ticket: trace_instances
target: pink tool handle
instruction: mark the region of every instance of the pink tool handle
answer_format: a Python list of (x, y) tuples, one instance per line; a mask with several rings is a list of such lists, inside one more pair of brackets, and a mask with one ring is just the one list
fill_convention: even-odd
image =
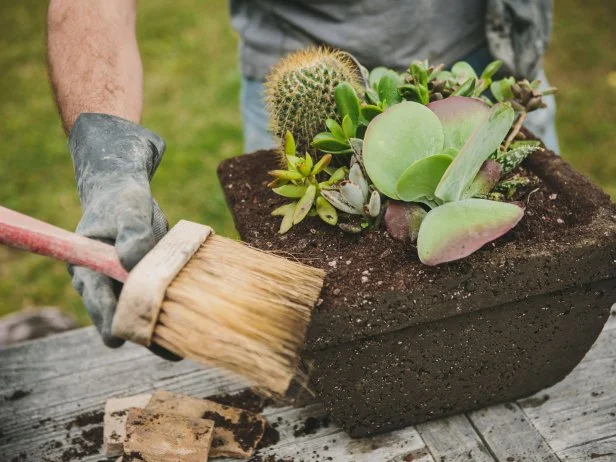
[(104, 274), (120, 282), (125, 282), (129, 274), (122, 265), (113, 246), (62, 229), (0, 206), (0, 243), (63, 261), (78, 266), (86, 267), (90, 269)]

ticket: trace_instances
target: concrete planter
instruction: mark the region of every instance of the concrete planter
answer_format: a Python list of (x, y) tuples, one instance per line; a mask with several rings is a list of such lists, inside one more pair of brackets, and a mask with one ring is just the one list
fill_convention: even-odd
[(303, 359), (317, 394), (336, 421), (353, 436), (362, 436), (496, 403), (524, 397), (563, 379), (579, 362), (598, 336), (616, 299), (616, 210), (608, 197), (565, 162), (548, 152), (538, 153), (526, 161), (525, 168), (538, 178), (537, 190), (528, 195), (527, 215), (514, 231), (466, 259), (436, 267), (424, 267), (409, 249), (389, 238), (383, 230), (351, 237), (312, 218), (283, 236), (277, 235), (278, 219), (268, 215), (282, 200), (266, 189), (267, 171), (277, 164), (273, 152), (260, 152), (223, 161), (218, 173), (241, 239), (265, 250), (283, 250), (328, 271), (322, 304), (316, 308)]

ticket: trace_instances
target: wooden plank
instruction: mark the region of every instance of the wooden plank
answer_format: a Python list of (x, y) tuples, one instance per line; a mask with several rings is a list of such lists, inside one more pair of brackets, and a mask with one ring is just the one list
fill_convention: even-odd
[(477, 462), (494, 462), (495, 460), (473, 427), (467, 416), (463, 414), (457, 415), (418, 425), (417, 428), (418, 432), (429, 449), (431, 454), (435, 460), (439, 461), (456, 462), (466, 462), (470, 461)]
[[(202, 397), (222, 393), (234, 393), (244, 388), (242, 383), (213, 369), (208, 369), (189, 361), (174, 363), (159, 359), (140, 346), (128, 344), (117, 350), (104, 348), (94, 328), (87, 328), (6, 349), (0, 356), (0, 388), (4, 401), (0, 397), (0, 461), (10, 461), (21, 454), (26, 461), (57, 462), (63, 459), (96, 462), (102, 459), (102, 447), (98, 448), (87, 439), (88, 435), (99, 433), (102, 440), (102, 417), (105, 401), (109, 398), (151, 392), (161, 389)], [(270, 422), (276, 423), (281, 437), (279, 443), (261, 452), (281, 458), (288, 456), (308, 455), (310, 459), (327, 461), (330, 456), (335, 462), (394, 461), (434, 462), (418, 433), (411, 427), (381, 436), (352, 440), (338, 427), (328, 421), (324, 408), (314, 404), (304, 408), (270, 407), (264, 413)], [(313, 432), (304, 430), (311, 418), (321, 424)], [(12, 397), (18, 390), (25, 395), (18, 399)], [(98, 413), (100, 421), (95, 420)]]
[(565, 380), (548, 389), (538, 393), (533, 397), (520, 401), (520, 406), (533, 424), (556, 452), (566, 454), (567, 449), (583, 445), (590, 441), (609, 438), (616, 435), (616, 323), (615, 307), (602, 333), (582, 362), (573, 370)]
[(590, 442), (580, 446), (572, 447), (558, 453), (559, 457), (565, 462), (575, 462), (588, 461), (605, 462), (616, 461), (616, 436), (608, 438)]
[(263, 436), (267, 423), (263, 417), (248, 411), (223, 405), (212, 401), (159, 390), (153, 394), (145, 409), (149, 411), (167, 414), (175, 414), (195, 419), (203, 418), (213, 420), (216, 425), (214, 432), (214, 441), (210, 453), (210, 457), (221, 457), (219, 456), (246, 458), (251, 457)]
[[(385, 434), (366, 438), (352, 439), (336, 425), (330, 422), (326, 412), (320, 404), (313, 404), (300, 409), (294, 409), (289, 407), (277, 408), (268, 408), (264, 414), (270, 422), (276, 423), (280, 436), (280, 443), (262, 450), (258, 453), (263, 460), (269, 460), (266, 456), (274, 456), (276, 460), (304, 461), (367, 462), (435, 462), (418, 433), (413, 426)], [(306, 432), (306, 428), (314, 428), (314, 431)], [(232, 462), (240, 462), (240, 459), (235, 460)]]
[(235, 379), (212, 369), (208, 369), (186, 360), (175, 363), (162, 360), (141, 346), (129, 344), (115, 350), (105, 348), (94, 328), (85, 328), (25, 344), (4, 350), (0, 356), (0, 461), (9, 461), (23, 453), (29, 461), (42, 462), (68, 460), (100, 461), (102, 452), (97, 443), (102, 437), (102, 418), (105, 401), (110, 398), (147, 393), (157, 389), (181, 392), (200, 397), (221, 393), (232, 393), (243, 389), (243, 384)]
[(172, 460), (178, 462), (208, 462), (214, 431), (214, 424), (212, 420), (190, 418), (174, 414), (163, 414), (142, 409), (134, 408), (129, 411), (126, 423), (126, 440), (124, 444), (124, 452), (130, 456), (135, 454), (138, 460), (145, 462), (168, 462)]
[[(476, 450), (471, 460), (482, 460), (481, 443), (485, 443), (499, 461), (507, 461), (518, 445), (530, 441), (542, 450), (547, 447), (542, 435), (564, 460), (587, 460), (593, 452), (598, 461), (609, 460), (615, 443), (616, 401), (616, 317), (612, 317), (598, 341), (586, 358), (565, 381), (520, 403), (524, 412), (517, 406), (498, 406), (470, 414), (470, 418), (484, 439), (479, 442), (460, 415), (425, 424), (419, 427), (434, 455), (433, 459), (418, 432), (412, 427), (372, 438), (351, 440), (334, 424), (327, 424), (324, 410), (316, 403), (300, 409), (270, 407), (264, 412), (269, 421), (277, 423), (281, 436), (280, 443), (261, 452), (275, 457), (327, 461), (328, 457), (341, 462), (374, 461), (401, 462), (405, 459), (424, 462), (454, 460), (456, 439)], [(92, 447), (84, 437), (102, 430), (102, 413), (106, 399), (163, 389), (199, 397), (239, 391), (244, 385), (234, 378), (188, 361), (173, 363), (158, 359), (142, 347), (130, 344), (116, 350), (104, 348), (94, 328), (86, 328), (7, 349), (0, 354), (0, 460), (10, 461), (22, 454), (25, 461), (58, 462), (66, 455), (87, 462), (99, 462), (102, 448), (88, 454)], [(309, 417), (320, 423), (313, 433), (304, 431)], [(529, 457), (525, 460), (558, 460), (550, 454), (543, 459)], [(101, 420), (87, 419), (98, 414)], [(449, 421), (447, 430), (443, 429), (444, 421)], [(537, 434), (529, 420), (540, 430)]]
[(559, 462), (559, 459), (542, 436), (527, 418), (517, 404), (510, 403), (502, 405), (493, 406), (469, 413), (469, 418), (484, 440), (497, 460), (511, 462)]
[(114, 398), (107, 400), (104, 411), (103, 450), (108, 457), (113, 456), (121, 456), (123, 453), (123, 444), (126, 437), (126, 426), (127, 414), (131, 408), (145, 408), (152, 396), (151, 394), (142, 394), (120, 398)]

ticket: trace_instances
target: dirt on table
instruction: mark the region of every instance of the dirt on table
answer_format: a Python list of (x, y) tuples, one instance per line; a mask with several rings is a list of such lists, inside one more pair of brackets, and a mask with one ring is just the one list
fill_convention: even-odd
[[(65, 429), (70, 433), (67, 433), (71, 446), (66, 448), (61, 454), (60, 459), (63, 462), (68, 462), (76, 460), (80, 460), (84, 457), (100, 453), (103, 443), (103, 424), (104, 412), (100, 411), (90, 411), (78, 415), (72, 420), (65, 424)], [(75, 428), (80, 430), (77, 434), (71, 435)], [(53, 448), (61, 447), (56, 444)]]
[(306, 419), (299, 425), (294, 426), (294, 437), (300, 437), (316, 433), (320, 428), (325, 428), (329, 427), (330, 422), (330, 418), (326, 415), (321, 418), (311, 416)]
[(5, 402), (6, 401), (16, 401), (21, 399), (31, 394), (31, 390), (16, 390), (16, 391), (9, 395), (4, 397)]
[(237, 393), (231, 394), (218, 394), (205, 397), (204, 399), (220, 404), (245, 410), (255, 413), (259, 413), (263, 411), (263, 409), (274, 402), (270, 399), (255, 393), (252, 389), (248, 388)]

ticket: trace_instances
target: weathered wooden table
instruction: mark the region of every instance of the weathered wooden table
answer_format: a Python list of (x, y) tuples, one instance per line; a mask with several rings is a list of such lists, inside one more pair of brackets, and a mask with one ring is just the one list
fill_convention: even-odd
[[(298, 409), (287, 407), (268, 407), (264, 413), (271, 422), (279, 422), (280, 442), (262, 451), (254, 460), (266, 462), (275, 461), (397, 462), (486, 461), (616, 461), (616, 304), (611, 317), (597, 342), (579, 366), (562, 382), (527, 399), (435, 421), (370, 438), (352, 440), (333, 424), (326, 424), (324, 411), (317, 403)], [(127, 345), (116, 351), (103, 347), (92, 327), (60, 335), (0, 351), (0, 462), (107, 461), (100, 449), (102, 430), (100, 420), (104, 404), (107, 398), (165, 389), (202, 397), (219, 393), (234, 393), (243, 387), (233, 379), (188, 361), (172, 363), (159, 360), (141, 347)], [(300, 431), (301, 436), (294, 436), (306, 423), (307, 417), (314, 417), (312, 432)]]

